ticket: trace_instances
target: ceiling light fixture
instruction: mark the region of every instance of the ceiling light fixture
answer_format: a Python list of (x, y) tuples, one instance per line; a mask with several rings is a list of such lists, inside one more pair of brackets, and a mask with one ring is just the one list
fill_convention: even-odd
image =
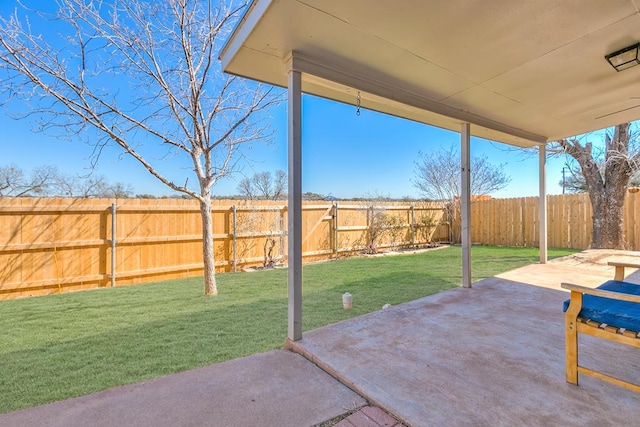
[(640, 43), (627, 47), (612, 53), (605, 56), (605, 58), (617, 72), (619, 72), (632, 67), (640, 64), (639, 53), (640, 47)]

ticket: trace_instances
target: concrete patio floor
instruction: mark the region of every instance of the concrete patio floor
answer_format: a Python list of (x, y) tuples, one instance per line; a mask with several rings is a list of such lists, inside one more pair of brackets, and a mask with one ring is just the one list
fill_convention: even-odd
[[(308, 332), (301, 341), (289, 345), (291, 349), (304, 355), (369, 400), (410, 426), (636, 426), (640, 417), (640, 395), (590, 377), (581, 376), (579, 388), (564, 381), (564, 337), (562, 303), (569, 295), (558, 287), (562, 280), (594, 286), (613, 277), (613, 268), (606, 266), (606, 261), (634, 254), (596, 252), (584, 253), (545, 265), (533, 265), (475, 283), (473, 289), (459, 288)], [(580, 355), (581, 363), (640, 383), (640, 355), (636, 349), (600, 340), (581, 338)], [(640, 283), (635, 272), (629, 279)]]

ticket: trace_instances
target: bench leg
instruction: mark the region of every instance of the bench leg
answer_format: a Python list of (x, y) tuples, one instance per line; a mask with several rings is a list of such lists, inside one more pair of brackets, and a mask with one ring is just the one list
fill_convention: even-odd
[(565, 321), (565, 346), (566, 368), (566, 381), (571, 384), (578, 385), (578, 338), (576, 320), (567, 318)]

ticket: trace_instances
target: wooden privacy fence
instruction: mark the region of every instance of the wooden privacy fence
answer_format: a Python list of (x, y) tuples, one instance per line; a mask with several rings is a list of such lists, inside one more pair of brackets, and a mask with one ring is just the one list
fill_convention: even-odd
[[(473, 202), (471, 206), (471, 234), (472, 242), (495, 245), (535, 247), (539, 245), (539, 197), (498, 199)], [(573, 194), (569, 195), (547, 196), (547, 235), (549, 247), (581, 249), (586, 249), (590, 244), (592, 232), (592, 210), (588, 194)], [(640, 193), (628, 193), (625, 201), (624, 214), (622, 219), (628, 245), (630, 250), (640, 250)]]
[[(163, 280), (201, 275), (203, 270), (202, 253), (202, 227), (199, 207), (196, 201), (168, 199), (62, 199), (0, 198), (0, 299)], [(303, 205), (303, 256), (307, 261), (340, 257), (345, 254), (382, 248), (418, 246), (433, 241), (447, 241), (450, 233), (442, 204), (436, 203), (383, 205), (323, 203), (314, 202)], [(244, 267), (286, 262), (287, 244), (287, 208), (280, 202), (260, 201), (250, 205), (246, 202), (217, 200), (213, 204), (214, 250), (217, 272), (235, 271)]]

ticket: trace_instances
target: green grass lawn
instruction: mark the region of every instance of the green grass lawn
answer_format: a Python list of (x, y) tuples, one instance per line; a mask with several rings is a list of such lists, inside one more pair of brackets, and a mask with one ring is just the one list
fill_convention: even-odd
[[(45, 403), (282, 347), (287, 331), (287, 271), (281, 269), (248, 273), (231, 273), (217, 275), (219, 296), (203, 297), (202, 279), (196, 278), (0, 302), (0, 320), (3, 331), (0, 335), (0, 413)], [(385, 303), (398, 304), (461, 285), (461, 247), (452, 247), (420, 254), (389, 257), (353, 258), (304, 266), (303, 327), (307, 330), (380, 309)], [(479, 246), (472, 249), (473, 281), (538, 261), (538, 249), (485, 247)], [(354, 309), (349, 311), (342, 310), (341, 295), (348, 291), (353, 295)], [(576, 251), (550, 249), (549, 258), (567, 255)]]

